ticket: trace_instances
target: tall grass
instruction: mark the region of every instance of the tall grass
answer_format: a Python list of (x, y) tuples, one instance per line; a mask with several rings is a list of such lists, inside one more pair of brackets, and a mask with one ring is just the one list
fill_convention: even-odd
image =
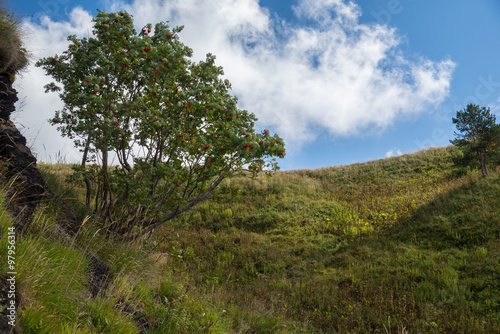
[(2, 37), (0, 39), (0, 73), (7, 72), (13, 75), (23, 69), (28, 64), (29, 56), (27, 52), (23, 47), (22, 37), (23, 33), (20, 24), (20, 20), (16, 18), (12, 12), (7, 9), (3, 0), (0, 0), (0, 33)]
[(271, 179), (260, 178), (255, 182), (246, 179), (234, 180), (224, 185), (218, 197), (178, 220), (172, 229), (178, 233), (176, 237), (165, 227), (165, 237), (158, 236), (159, 248), (177, 258), (179, 270), (191, 274), (197, 287), (222, 299), (224, 303), (250, 314), (256, 310), (272, 318), (285, 320), (268, 328), (273, 334), (284, 330), (289, 322), (307, 325), (303, 331), (310, 333), (394, 331), (452, 333), (466, 329), (470, 333), (498, 332), (500, 310), (499, 287), (494, 277), (499, 277), (500, 189), (498, 172), (490, 178), (483, 178), (476, 174), (457, 176), (451, 160), (453, 147), (423, 151), (409, 155), (360, 164), (319, 169), (284, 172)]
[[(57, 222), (61, 213), (49, 202), (40, 209), (26, 234), (19, 237), (22, 308), (21, 325), (24, 332), (39, 333), (297, 333), (500, 333), (500, 217), (500, 172), (485, 178), (474, 172), (465, 173), (454, 171), (451, 160), (453, 147), (428, 150), (409, 155), (354, 165), (277, 173), (273, 178), (240, 178), (228, 180), (213, 198), (159, 230), (151, 240), (127, 244), (111, 240), (92, 217), (81, 211), (82, 222), (77, 236), (66, 233)], [(70, 167), (58, 165), (42, 165), (43, 172), (52, 188), (76, 207), (82, 206), (81, 185), (65, 181)], [(93, 299), (89, 290), (89, 254), (110, 264), (110, 283)], [(2, 224), (10, 224), (10, 220), (0, 218)]]
[[(153, 254), (143, 248), (141, 244), (134, 245), (115, 242), (107, 238), (93, 219), (87, 217), (77, 235), (70, 235), (58, 222), (61, 214), (54, 209), (54, 203), (45, 203), (40, 206), (27, 230), (17, 235), (16, 248), (16, 282), (17, 296), (16, 301), (18, 309), (17, 326), (23, 333), (140, 333), (226, 333), (225, 324), (217, 311), (195, 291), (186, 291), (181, 284), (164, 274), (168, 267), (164, 261), (159, 261), (162, 255)], [(94, 299), (89, 284), (91, 272), (90, 259), (92, 255), (110, 264), (110, 281)], [(1, 235), (0, 250), (3, 259), (7, 251), (6, 229), (12, 227), (14, 220), (4, 209), (0, 207), (0, 223)], [(4, 277), (8, 270), (4, 261), (1, 267), (0, 277)]]

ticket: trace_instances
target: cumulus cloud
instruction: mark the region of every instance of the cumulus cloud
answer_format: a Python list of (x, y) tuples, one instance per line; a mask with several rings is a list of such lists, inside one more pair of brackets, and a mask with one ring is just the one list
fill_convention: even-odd
[[(293, 9), (297, 20), (289, 21), (271, 14), (268, 10), (260, 6), (258, 0), (136, 0), (131, 3), (109, 2), (107, 10), (127, 10), (133, 15), (137, 26), (167, 20), (171, 26), (185, 25), (180, 39), (194, 50), (194, 58), (200, 61), (209, 51), (217, 55), (217, 63), (224, 67), (225, 75), (233, 84), (233, 94), (240, 98), (240, 106), (256, 114), (259, 119), (259, 126), (272, 129), (284, 138), (289, 149), (299, 149), (302, 144), (317, 139), (320, 134), (327, 133), (334, 136), (351, 136), (383, 130), (400, 117), (414, 114), (439, 104), (447, 97), (455, 64), (448, 59), (437, 62), (405, 55), (398, 49), (401, 39), (393, 28), (376, 24), (360, 24), (361, 8), (351, 1), (337, 0), (300, 0)], [(80, 9), (74, 9), (68, 22), (55, 22), (45, 19), (38, 25), (28, 24), (36, 36), (29, 44), (30, 49), (39, 51), (40, 56), (61, 52), (66, 46), (65, 37), (72, 33), (84, 35), (91, 30), (90, 14)], [(20, 81), (26, 92), (26, 119), (41, 121), (39, 113), (50, 113), (59, 102), (38, 92), (35, 97), (27, 97), (49, 80), (34, 71)]]
[(54, 111), (62, 109), (63, 105), (56, 93), (46, 94), (44, 86), (53, 80), (44, 74), (43, 70), (34, 66), (37, 59), (60, 53), (67, 49), (68, 44), (67, 39), (68, 35), (75, 34), (87, 38), (92, 30), (92, 15), (81, 8), (75, 8), (71, 13), (67, 22), (53, 22), (46, 16), (41, 18), (40, 24), (25, 22), (23, 28), (26, 32), (26, 38), (25, 42), (28, 50), (32, 53), (33, 63), (15, 82), (15, 87), (18, 91), (19, 101), (17, 108), (19, 112), (15, 119), (20, 129), (27, 138), (33, 152), (40, 160), (48, 162), (58, 162), (58, 160), (75, 161), (80, 160), (78, 151), (73, 148), (73, 142), (68, 139), (61, 138), (61, 134), (47, 122), (54, 116)]
[(385, 158), (395, 157), (393, 156), (399, 156), (403, 154), (404, 153), (400, 152), (402, 151), (396, 148), (392, 148), (394, 149), (390, 149), (387, 153), (386, 151)]

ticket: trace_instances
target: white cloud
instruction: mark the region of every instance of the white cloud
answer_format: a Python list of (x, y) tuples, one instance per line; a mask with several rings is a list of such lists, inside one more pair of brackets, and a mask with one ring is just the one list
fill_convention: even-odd
[[(272, 15), (255, 0), (136, 0), (130, 4), (114, 2), (108, 4), (109, 10), (127, 10), (133, 15), (137, 26), (168, 20), (172, 26), (185, 25), (180, 39), (194, 50), (194, 59), (202, 59), (208, 51), (217, 55), (217, 63), (224, 67), (225, 75), (233, 84), (233, 93), (240, 98), (240, 106), (256, 114), (261, 127), (270, 127), (285, 139), (289, 150), (299, 149), (304, 142), (315, 140), (322, 131), (337, 136), (348, 136), (381, 131), (402, 116), (416, 113), (439, 104), (447, 97), (455, 64), (450, 60), (435, 62), (425, 59), (409, 60), (397, 49), (401, 39), (393, 28), (375, 24), (368, 25), (358, 22), (362, 11), (355, 3), (341, 0), (302, 0), (293, 8), (298, 20), (289, 22)], [(27, 46), (41, 56), (59, 53), (67, 46), (66, 36), (75, 33), (83, 37), (91, 30), (91, 15), (80, 9), (74, 9), (69, 22), (59, 23), (46, 19), (39, 25), (27, 24), (33, 32)], [(30, 73), (20, 80), (20, 86), (26, 93), (25, 122), (36, 125), (48, 118), (59, 105), (54, 96), (44, 95), (42, 86), (50, 80), (41, 76), (39, 70), (30, 69)], [(50, 127), (44, 126), (43, 131), (48, 133)]]
[(16, 116), (16, 122), (23, 133), (27, 138), (28, 143), (39, 160), (50, 162), (57, 162), (61, 159), (68, 161), (76, 161), (80, 160), (78, 151), (74, 149), (72, 141), (61, 137), (56, 128), (51, 126), (47, 120), (54, 116), (54, 111), (62, 108), (63, 104), (55, 93), (46, 94), (43, 87), (52, 80), (44, 74), (43, 70), (34, 66), (35, 61), (42, 57), (51, 56), (66, 50), (68, 45), (67, 36), (73, 34), (88, 37), (92, 29), (92, 15), (80, 8), (76, 8), (71, 12), (69, 22), (53, 22), (47, 17), (42, 17), (40, 25), (25, 22), (23, 27), (26, 32), (26, 40), (27, 48), (32, 53), (33, 63), (15, 82), (15, 88), (17, 89), (20, 102), (17, 106), (19, 112)]
[(399, 156), (403, 154), (399, 149), (395, 148), (392, 149), (387, 152), (386, 151), (385, 158), (395, 157), (393, 156)]

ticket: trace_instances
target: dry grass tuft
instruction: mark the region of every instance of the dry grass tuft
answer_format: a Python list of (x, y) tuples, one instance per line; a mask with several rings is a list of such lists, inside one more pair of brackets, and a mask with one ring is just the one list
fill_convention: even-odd
[(14, 16), (14, 14), (8, 9), (6, 7), (4, 2), (0, 0), (0, 35), (2, 36), (0, 39), (0, 73), (5, 72), (13, 74), (17, 73), (27, 66), (29, 61), (29, 55), (27, 51), (23, 46), (22, 38), (23, 34), (20, 25), (20, 20)]

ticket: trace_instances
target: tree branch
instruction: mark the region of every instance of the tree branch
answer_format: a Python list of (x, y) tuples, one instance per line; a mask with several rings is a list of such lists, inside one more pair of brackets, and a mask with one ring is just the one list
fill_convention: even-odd
[(225, 177), (219, 176), (212, 184), (209, 189), (199, 196), (193, 200), (187, 205), (166, 215), (161, 218), (154, 221), (152, 223), (149, 227), (137, 234), (123, 239), (125, 241), (131, 241), (136, 239), (152, 231), (157, 227), (161, 225), (167, 221), (189, 210), (207, 197), (220, 183)]

